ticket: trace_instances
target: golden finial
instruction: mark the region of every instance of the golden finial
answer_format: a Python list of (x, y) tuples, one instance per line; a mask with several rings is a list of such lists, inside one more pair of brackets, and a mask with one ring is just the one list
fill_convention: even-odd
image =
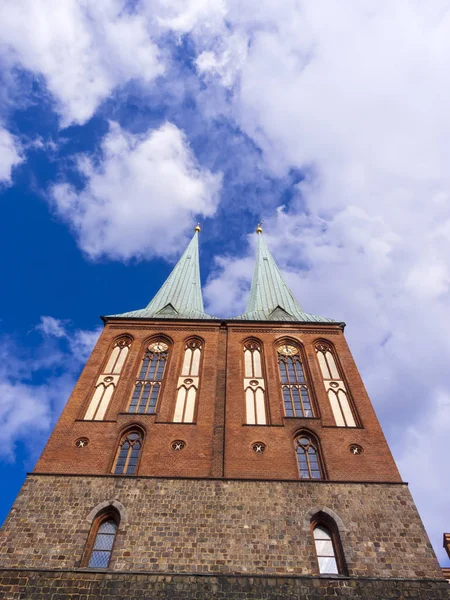
[(256, 233), (261, 234), (263, 232), (262, 227), (262, 222), (263, 221), (259, 222), (256, 229)]
[(194, 230), (196, 232), (200, 232), (201, 230), (200, 224), (198, 222)]

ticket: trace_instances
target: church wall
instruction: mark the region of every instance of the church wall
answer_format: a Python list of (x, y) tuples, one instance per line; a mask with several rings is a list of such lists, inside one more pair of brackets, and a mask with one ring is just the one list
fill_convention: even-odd
[(328, 511), (337, 524), (349, 575), (355, 577), (418, 578), (441, 578), (442, 574), (408, 489), (405, 484), (374, 484), (311, 482), (270, 482), (229, 480), (159, 479), (138, 477), (29, 475), (0, 533), (0, 568), (63, 569), (78, 568), (96, 509), (107, 501), (117, 501), (124, 506), (109, 571), (134, 571), (179, 573), (202, 573), (306, 576), (319, 575), (310, 528), (311, 517), (318, 510)]
[[(110, 473), (121, 432), (130, 424), (140, 424), (146, 432), (146, 436), (139, 465), (139, 474), (153, 476), (229, 477), (238, 478), (297, 479), (299, 475), (292, 441), (299, 429), (306, 428), (315, 433), (319, 440), (327, 478), (331, 480), (378, 481), (400, 481), (400, 477), (385, 439), (341, 330), (338, 326), (326, 327), (293, 325), (284, 323), (254, 326), (246, 324), (213, 322), (189, 324), (163, 322), (146, 325), (128, 322), (124, 324), (108, 323), (97, 344), (36, 467), (35, 472), (103, 474)], [(309, 377), (310, 394), (316, 405), (316, 418), (285, 418), (280, 388), (275, 348), (280, 339), (290, 339), (301, 343), (305, 350), (305, 368)], [(153, 335), (165, 336), (174, 341), (156, 415), (138, 415), (125, 413), (146, 342)], [(361, 426), (354, 428), (335, 426), (314, 350), (314, 341), (327, 338), (337, 349), (348, 387), (354, 400)], [(267, 426), (246, 425), (243, 379), (243, 340), (254, 336), (263, 343), (269, 421)], [(176, 393), (186, 338), (198, 334), (204, 341), (203, 358), (195, 424), (172, 424)], [(114, 339), (122, 333), (131, 334), (134, 340), (104, 421), (84, 421), (83, 417)], [(252, 449), (253, 442), (264, 442), (267, 446), (265, 455), (255, 455)], [(182, 439), (187, 445), (182, 452), (174, 453), (170, 442)], [(363, 447), (365, 453), (357, 456), (351, 455), (349, 446), (356, 443)], [(88, 447), (80, 449), (75, 446), (75, 441), (82, 436), (89, 439)]]
[(409, 598), (407, 600), (448, 600), (450, 596), (450, 586), (446, 581), (357, 579), (342, 578), (338, 579), (301, 577), (266, 577), (183, 575), (162, 575), (113, 573), (106, 576), (102, 573), (72, 572), (0, 571), (0, 596), (5, 600), (146, 600), (157, 598), (161, 600), (322, 600), (326, 598), (346, 598), (354, 600), (380, 600)]
[[(160, 327), (156, 324), (148, 326), (137, 325), (133, 326), (107, 325), (104, 330), (74, 389), (60, 418), (35, 468), (37, 472), (103, 474), (110, 473), (121, 433), (130, 424), (140, 424), (144, 429), (146, 434), (139, 466), (139, 474), (145, 475), (186, 476), (206, 477), (214, 475), (212, 467), (212, 449), (214, 432), (215, 398), (217, 391), (217, 374), (219, 323), (206, 326), (173, 324), (169, 325), (165, 322)], [(143, 415), (126, 413), (127, 408), (146, 343), (153, 336), (167, 336), (173, 344), (159, 401), (157, 415)], [(185, 341), (192, 336), (200, 336), (204, 341), (203, 365), (197, 404), (196, 424), (171, 423), (175, 406), (177, 383), (183, 358)], [(112, 341), (122, 334), (131, 334), (134, 340), (104, 421), (85, 421), (83, 417), (93, 393), (96, 380), (107, 358)], [(183, 452), (175, 453), (171, 447), (171, 441), (181, 439), (187, 443)], [(82, 437), (88, 438), (90, 444), (85, 448), (76, 448), (75, 441)]]
[[(257, 477), (275, 479), (298, 479), (298, 471), (293, 442), (296, 433), (303, 428), (313, 432), (319, 440), (327, 478), (331, 480), (376, 481), (401, 481), (400, 476), (342, 331), (339, 327), (296, 326), (286, 323), (264, 325), (228, 324), (228, 354), (225, 456), (225, 477)], [(316, 418), (285, 418), (276, 353), (276, 349), (283, 339), (300, 343), (304, 350), (304, 365), (309, 385), (310, 396), (315, 404)], [(332, 343), (340, 360), (348, 388), (353, 398), (360, 425), (356, 427), (336, 427), (316, 357), (314, 345), (318, 339), (324, 339)], [(267, 402), (270, 419), (269, 426), (245, 425), (245, 406), (243, 398), (243, 341), (250, 336), (262, 342), (266, 368)], [(267, 447), (264, 455), (256, 455), (251, 450), (253, 443), (258, 441), (266, 443)], [(361, 455), (355, 456), (350, 453), (350, 444), (360, 444), (365, 452)]]

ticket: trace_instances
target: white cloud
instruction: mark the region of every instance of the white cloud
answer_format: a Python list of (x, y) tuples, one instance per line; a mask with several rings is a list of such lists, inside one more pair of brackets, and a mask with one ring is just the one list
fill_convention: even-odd
[(63, 124), (83, 123), (91, 117), (100, 103), (111, 94), (115, 87), (135, 78), (148, 83), (164, 72), (157, 45), (150, 38), (148, 20), (136, 13), (127, 12), (125, 3), (119, 0), (98, 0), (92, 3), (81, 0), (64, 0), (55, 3), (42, 0), (8, 0), (2, 6), (2, 18), (0, 22), (0, 59), (12, 69), (19, 66), (43, 77), (50, 92), (56, 100)]
[[(449, 409), (437, 400), (450, 385), (450, 325), (450, 172), (446, 161), (450, 151), (450, 122), (447, 115), (450, 91), (447, 69), (450, 52), (450, 12), (447, 3), (348, 1), (339, 3), (286, 0), (280, 3), (264, 0), (256, 7), (231, 0), (227, 3), (226, 22), (217, 27), (218, 42), (199, 34), (200, 24), (191, 30), (197, 46), (199, 74), (212, 85), (227, 87), (234, 81), (229, 107), (236, 122), (262, 149), (267, 170), (281, 177), (294, 167), (307, 174), (289, 208), (268, 219), (265, 227), (272, 249), (305, 310), (348, 321), (347, 335), (370, 393), (405, 477), (420, 500), (421, 513), (439, 556), (443, 559), (441, 532), (450, 529), (447, 508), (434, 497), (427, 502), (427, 493), (449, 497), (450, 485), (442, 476), (446, 425), (433, 416)], [(210, 290), (233, 290), (242, 283), (241, 260), (236, 264), (224, 262), (223, 285), (214, 278), (209, 284), (210, 312), (222, 308), (227, 299)], [(234, 63), (234, 74), (222, 56), (240, 52), (234, 39), (246, 39), (248, 52)], [(414, 433), (423, 440), (406, 460), (403, 454), (413, 448)]]
[(7, 130), (0, 125), (0, 183), (7, 184), (11, 184), (12, 180), (12, 171), (14, 167), (18, 165), (23, 161), (21, 144), (18, 139)]
[(18, 443), (25, 446), (32, 460), (36, 458), (69, 396), (79, 373), (90, 353), (100, 333), (100, 329), (89, 331), (72, 329), (69, 321), (61, 321), (52, 317), (41, 317), (41, 323), (33, 329), (41, 332), (43, 337), (33, 351), (25, 347), (20, 347), (11, 339), (4, 336), (0, 338), (0, 434), (2, 441), (0, 449), (0, 460), (14, 462)]
[(85, 156), (78, 160), (78, 167), (85, 180), (85, 187), (79, 192), (73, 187), (65, 183), (54, 186), (52, 193), (57, 211), (74, 229), (82, 249), (93, 258), (105, 256), (125, 260), (132, 257), (171, 256), (177, 253), (185, 242), (185, 233), (190, 230), (196, 215), (207, 216), (213, 215), (217, 205), (221, 178), (200, 167), (197, 162), (182, 131), (169, 122), (159, 128), (142, 135), (133, 135), (121, 129), (119, 125), (113, 124), (103, 141), (102, 148), (103, 155), (98, 165), (92, 158)]

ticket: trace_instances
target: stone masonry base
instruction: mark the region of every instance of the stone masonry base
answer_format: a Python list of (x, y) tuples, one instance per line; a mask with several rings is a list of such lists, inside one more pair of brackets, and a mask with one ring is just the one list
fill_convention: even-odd
[(319, 600), (330, 598), (370, 600), (450, 600), (450, 585), (444, 580), (420, 580), (396, 579), (388, 580), (368, 578), (343, 578), (335, 579), (316, 577), (275, 577), (194, 575), (110, 573), (75, 570), (60, 571), (0, 570), (0, 599), (5, 600), (192, 600)]

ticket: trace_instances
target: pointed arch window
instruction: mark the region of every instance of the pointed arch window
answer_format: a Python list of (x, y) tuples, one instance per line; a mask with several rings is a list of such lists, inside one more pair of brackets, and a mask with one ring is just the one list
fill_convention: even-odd
[(321, 511), (311, 519), (311, 526), (319, 571), (321, 575), (337, 575), (335, 574), (347, 575), (347, 570), (345, 560), (337, 526), (333, 519)]
[(112, 397), (118, 383), (119, 378), (129, 352), (132, 342), (131, 336), (120, 336), (114, 343), (106, 365), (102, 373), (97, 380), (95, 389), (87, 410), (84, 417), (85, 420), (103, 420)]
[(163, 381), (169, 353), (169, 345), (163, 341), (153, 341), (147, 348), (143, 358), (130, 403), (127, 411), (131, 413), (150, 414), (155, 413), (161, 388)]
[(332, 410), (336, 425), (343, 427), (357, 427), (354, 415), (350, 406), (349, 395), (343, 380), (342, 374), (339, 369), (331, 345), (319, 341), (315, 346), (316, 353), (320, 367), (325, 387)]
[(187, 340), (184, 350), (184, 354), (181, 375), (178, 379), (177, 397), (173, 421), (178, 422), (193, 423), (195, 418), (196, 400), (198, 392), (200, 380), (200, 366), (202, 350), (202, 341), (195, 339)]
[(113, 474), (132, 475), (136, 474), (137, 467), (143, 442), (143, 437), (142, 432), (138, 429), (134, 429), (129, 431), (122, 437), (116, 453), (113, 469)]
[(246, 409), (246, 423), (253, 425), (267, 425), (267, 416), (265, 392), (265, 380), (263, 375), (262, 360), (262, 347), (261, 343), (255, 340), (249, 340), (244, 345), (244, 386)]
[(282, 393), (286, 417), (297, 417), (310, 418), (314, 416), (307, 383), (303, 366), (301, 361), (299, 348), (288, 343), (284, 343), (277, 348), (278, 362)]
[(321, 462), (318, 445), (314, 438), (309, 434), (303, 433), (295, 439), (295, 446), (300, 477), (302, 479), (323, 479), (323, 468)]
[(120, 521), (119, 515), (113, 510), (108, 510), (97, 517), (94, 522), (91, 529), (83, 558), (82, 565), (92, 568), (101, 568), (105, 569), (109, 567), (116, 537)]

